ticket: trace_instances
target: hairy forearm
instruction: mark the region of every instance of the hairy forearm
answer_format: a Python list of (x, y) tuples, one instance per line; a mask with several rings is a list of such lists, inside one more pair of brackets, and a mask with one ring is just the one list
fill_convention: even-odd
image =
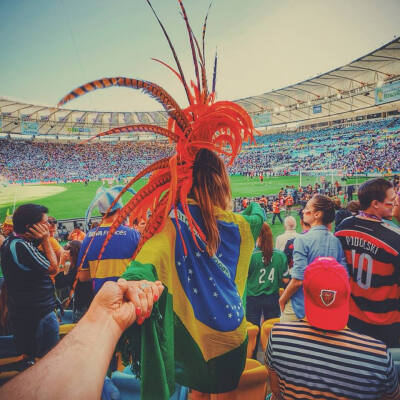
[(26, 399), (33, 400), (80, 399), (99, 400), (106, 371), (116, 344), (122, 332), (118, 325), (110, 315), (101, 312), (88, 312), (74, 329), (51, 351), (35, 365), (19, 375), (0, 389), (0, 398), (20, 400)]

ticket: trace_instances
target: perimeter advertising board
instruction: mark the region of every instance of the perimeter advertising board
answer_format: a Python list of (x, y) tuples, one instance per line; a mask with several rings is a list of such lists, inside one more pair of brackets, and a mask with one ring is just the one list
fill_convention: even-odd
[(267, 126), (271, 124), (271, 114), (269, 113), (263, 113), (265, 114), (253, 115), (252, 116), (253, 124), (255, 128)]
[(67, 132), (72, 133), (91, 133), (91, 129), (86, 127), (68, 127), (67, 130)]
[(383, 85), (382, 87), (378, 88), (375, 89), (375, 104), (379, 104), (400, 100), (400, 81), (396, 81), (388, 84)]

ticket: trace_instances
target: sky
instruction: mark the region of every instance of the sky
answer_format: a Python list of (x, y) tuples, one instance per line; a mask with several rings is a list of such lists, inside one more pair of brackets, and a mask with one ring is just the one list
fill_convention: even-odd
[[(71, 90), (87, 82), (104, 77), (122, 76), (151, 81), (160, 85), (170, 93), (182, 107), (188, 106), (183, 87), (166, 68), (150, 59), (159, 58), (176, 68), (168, 45), (157, 22), (145, 0), (0, 0), (0, 96), (16, 99), (35, 104), (55, 106), (60, 99)], [(400, 0), (246, 0), (214, 0), (209, 14), (206, 37), (206, 60), (209, 82), (212, 78), (214, 53), (218, 49), (217, 96), (219, 100), (233, 100), (262, 93), (289, 85), (341, 66), (372, 51), (400, 35)], [(154, 100), (138, 91), (124, 88), (111, 88), (95, 91), (66, 104), (64, 108), (101, 111), (147, 111), (160, 110), (161, 106)], [(166, 27), (180, 59), (187, 80), (195, 78), (187, 31), (180, 15), (178, 0), (152, 0), (153, 6)], [(183, 0), (194, 32), (200, 40), (204, 19), (210, 0)]]

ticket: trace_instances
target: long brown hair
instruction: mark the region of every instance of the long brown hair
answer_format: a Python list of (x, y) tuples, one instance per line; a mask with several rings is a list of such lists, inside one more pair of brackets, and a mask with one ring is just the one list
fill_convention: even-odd
[(327, 196), (318, 194), (315, 194), (312, 198), (313, 203), (313, 207), (315, 211), (321, 211), (323, 214), (322, 221), (323, 225), (327, 225), (334, 221), (335, 217), (335, 204), (332, 199)]
[(80, 248), (82, 244), (82, 242), (80, 241), (74, 240), (67, 243), (64, 248), (65, 250), (69, 250), (70, 252), (71, 264), (71, 270), (77, 267), (77, 261), (79, 253)]
[(260, 248), (263, 254), (263, 261), (265, 265), (269, 264), (272, 258), (273, 250), (273, 237), (271, 229), (268, 223), (264, 222), (261, 229), (260, 234), (258, 238), (258, 245)]
[(224, 163), (216, 154), (206, 149), (202, 149), (197, 153), (193, 167), (193, 183), (190, 196), (196, 200), (199, 204), (205, 228), (205, 234), (207, 242), (206, 251), (212, 257), (216, 252), (220, 241), (220, 237), (217, 225), (217, 220), (214, 214), (214, 206), (217, 206), (224, 210), (230, 209), (231, 200), (231, 192), (229, 178)]

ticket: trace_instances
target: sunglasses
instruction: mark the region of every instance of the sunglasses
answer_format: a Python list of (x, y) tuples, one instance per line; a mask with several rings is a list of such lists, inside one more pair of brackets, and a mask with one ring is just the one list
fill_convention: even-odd
[(52, 225), (56, 225), (57, 224), (57, 220), (48, 220), (48, 223)]

